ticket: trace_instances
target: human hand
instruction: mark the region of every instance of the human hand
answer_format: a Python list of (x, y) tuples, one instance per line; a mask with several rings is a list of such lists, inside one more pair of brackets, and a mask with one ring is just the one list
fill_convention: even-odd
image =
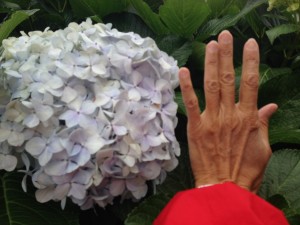
[(227, 31), (223, 31), (218, 38), (218, 42), (212, 41), (206, 45), (204, 82), (204, 86), (206, 106), (205, 110), (201, 114), (198, 104), (198, 100), (193, 89), (188, 68), (181, 68), (179, 72), (180, 85), (187, 113), (188, 121), (188, 139), (190, 159), (196, 186), (220, 183), (230, 181), (253, 192), (257, 191), (261, 183), (264, 171), (272, 152), (269, 144), (268, 135), (268, 122), (270, 117), (277, 109), (277, 104), (269, 104), (258, 110), (257, 107), (257, 101), (259, 77), (259, 49), (257, 44), (254, 39), (249, 39), (244, 46), (242, 73), (239, 95), (239, 102), (235, 104), (235, 79), (233, 63), (233, 39), (231, 34)]

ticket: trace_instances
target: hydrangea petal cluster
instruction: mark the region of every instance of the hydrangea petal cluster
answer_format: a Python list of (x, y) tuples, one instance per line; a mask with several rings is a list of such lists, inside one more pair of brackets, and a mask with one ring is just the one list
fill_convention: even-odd
[(178, 163), (177, 158), (180, 154), (179, 145), (175, 137), (174, 130), (177, 123), (176, 113), (177, 105), (174, 101), (174, 89), (178, 84), (177, 74), (178, 68), (174, 59), (158, 49), (154, 41), (149, 38), (142, 38), (134, 33), (123, 33), (111, 28), (111, 24), (93, 24), (89, 19), (81, 24), (71, 23), (63, 30), (53, 31), (47, 30), (24, 33), (18, 38), (12, 37), (3, 41), (3, 52), (0, 59), (0, 73), (10, 97), (9, 103), (2, 106), (0, 128), (0, 168), (11, 172), (17, 165), (18, 161), (23, 161), (28, 171), (30, 161), (32, 170), (27, 172), (32, 176), (33, 183), (37, 189), (36, 197), (39, 202), (46, 202), (52, 200), (65, 202), (68, 197), (84, 209), (90, 208), (95, 204), (104, 207), (120, 195), (122, 199), (130, 198), (137, 200), (145, 196), (147, 192), (146, 181), (162, 182), (167, 172), (173, 170)]

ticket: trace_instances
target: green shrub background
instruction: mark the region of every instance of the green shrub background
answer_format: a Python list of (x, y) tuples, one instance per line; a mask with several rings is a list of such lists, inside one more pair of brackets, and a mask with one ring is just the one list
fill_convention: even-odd
[[(192, 72), (192, 78), (200, 100), (201, 108), (205, 107), (203, 100), (203, 65), (205, 45), (223, 30), (227, 29), (234, 35), (234, 62), (236, 74), (236, 87), (238, 91), (241, 72), (242, 46), (250, 38), (255, 38), (259, 44), (261, 53), (259, 98), (258, 108), (273, 101), (279, 105), (279, 111), (272, 117), (269, 134), (272, 147), (274, 153), (269, 163), (259, 195), (277, 207), (283, 210), (290, 223), (295, 225), (300, 224), (300, 53), (300, 17), (299, 0), (287, 1), (276, 1), (258, 0), (122, 0), (1, 0), (0, 5), (0, 41), (10, 36), (18, 36), (21, 31), (43, 30), (47, 27), (54, 30), (66, 27), (68, 23), (74, 21), (79, 22), (91, 17), (94, 22), (112, 23), (119, 31), (133, 31), (144, 37), (148, 36), (152, 37), (160, 48), (177, 59), (179, 66), (187, 66)], [(186, 141), (186, 116), (179, 88), (176, 92), (176, 100), (179, 105), (178, 113), (179, 123), (176, 132), (177, 137), (181, 144), (182, 152), (179, 166), (169, 174), (164, 184), (155, 187), (149, 182), (149, 194), (142, 201), (135, 203), (128, 201), (121, 202), (118, 198), (113, 205), (103, 209), (97, 207), (87, 211), (81, 211), (70, 202), (65, 210), (61, 210), (59, 203), (52, 202), (45, 204), (36, 203), (33, 190), (28, 179), (28, 190), (25, 194), (20, 186), (24, 174), (17, 172), (0, 172), (0, 225), (135, 225), (150, 225), (159, 212), (176, 192), (193, 187), (193, 181), (188, 159)]]

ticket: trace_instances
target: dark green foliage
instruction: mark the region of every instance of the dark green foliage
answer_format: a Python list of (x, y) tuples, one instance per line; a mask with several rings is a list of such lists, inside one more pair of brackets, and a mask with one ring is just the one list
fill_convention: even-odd
[[(71, 21), (80, 22), (90, 16), (95, 22), (112, 23), (114, 27), (123, 32), (135, 32), (144, 37), (152, 37), (160, 48), (178, 61), (178, 66), (186, 66), (191, 70), (201, 109), (205, 107), (203, 95), (203, 67), (205, 47), (208, 42), (213, 39), (224, 29), (230, 30), (234, 37), (234, 62), (236, 70), (236, 90), (238, 90), (241, 71), (243, 44), (250, 38), (255, 38), (259, 44), (261, 52), (260, 83), (258, 108), (273, 101), (278, 104), (279, 109), (270, 122), (270, 142), (277, 150), (270, 161), (260, 193), (261, 196), (277, 207), (283, 210), (292, 225), (300, 225), (300, 176), (300, 62), (300, 23), (288, 12), (275, 9), (267, 12), (267, 0), (211, 0), (205, 1), (193, 0), (66, 0), (2, 0), (0, 4), (0, 41), (9, 36), (16, 36), (22, 31), (43, 30), (48, 27), (53, 30), (63, 28)], [(178, 191), (193, 187), (192, 173), (189, 167), (189, 161), (186, 144), (181, 143), (182, 149), (179, 166), (167, 176), (166, 182), (154, 189), (149, 181), (150, 192), (147, 197), (138, 203), (116, 200), (112, 206), (108, 206), (105, 210), (97, 208), (87, 211), (80, 211), (67, 205), (67, 209), (62, 210), (57, 203), (43, 204), (37, 203), (34, 197), (34, 191), (31, 187), (26, 194), (21, 188), (22, 175), (17, 173), (0, 173), (0, 225), (15, 225), (19, 224), (30, 225), (44, 224), (63, 225), (69, 224), (94, 225), (149, 225), (172, 196)], [(186, 126), (185, 111), (179, 88), (176, 92), (176, 100), (179, 106), (179, 126)], [(185, 129), (178, 129), (177, 136), (180, 141), (186, 140)], [(297, 149), (291, 150), (285, 149), (292, 145)]]
[(21, 182), (23, 174), (15, 172), (9, 173), (5, 173), (1, 172), (0, 175), (0, 224), (7, 225), (35, 225), (39, 224), (48, 225), (58, 225), (62, 224), (67, 225), (75, 225), (79, 224), (78, 217), (78, 207), (72, 205), (63, 210), (61, 208), (59, 203), (55, 203), (53, 202), (45, 204), (38, 203), (35, 199), (33, 192), (33, 188), (30, 184), (29, 187), (28, 193), (24, 192), (21, 187)]

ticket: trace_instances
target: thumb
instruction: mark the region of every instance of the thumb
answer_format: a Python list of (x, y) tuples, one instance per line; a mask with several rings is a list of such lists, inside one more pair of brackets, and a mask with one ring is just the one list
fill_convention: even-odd
[(270, 104), (269, 104), (261, 108), (258, 112), (259, 120), (264, 124), (266, 128), (268, 128), (269, 120), (273, 114), (277, 111), (278, 107), (276, 104), (272, 103)]

